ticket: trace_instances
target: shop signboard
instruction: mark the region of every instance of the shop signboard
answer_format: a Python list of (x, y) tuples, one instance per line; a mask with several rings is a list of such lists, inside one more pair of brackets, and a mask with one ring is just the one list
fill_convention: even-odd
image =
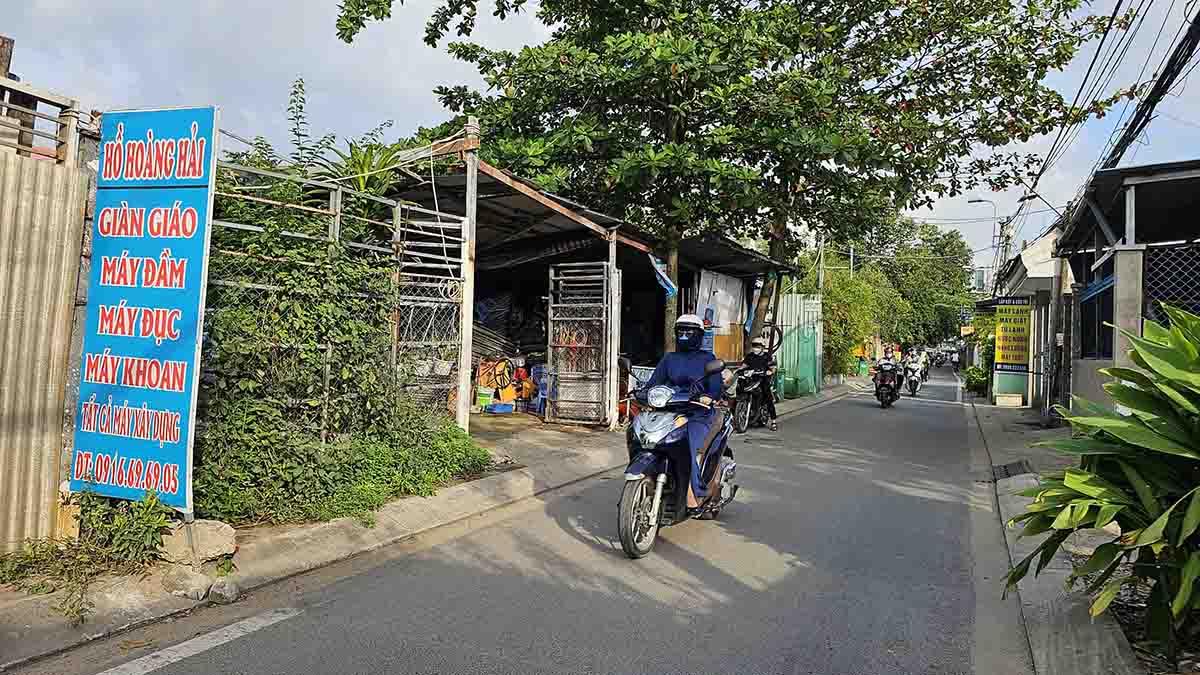
[(995, 372), (1027, 373), (1029, 369), (1029, 356), (1031, 301), (1029, 297), (999, 297), (995, 302), (996, 331), (995, 358)]
[(91, 231), (93, 247), (70, 480), (72, 491), (90, 490), (103, 495), (132, 500), (141, 499), (148, 490), (156, 492), (162, 502), (187, 514), (192, 511), (192, 457), (215, 171), (218, 111), (212, 107), (122, 111), (103, 114), (95, 207)]

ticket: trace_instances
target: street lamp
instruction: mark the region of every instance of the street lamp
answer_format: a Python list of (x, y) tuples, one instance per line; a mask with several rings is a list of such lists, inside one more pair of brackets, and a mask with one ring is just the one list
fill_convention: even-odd
[(998, 221), (998, 211), (995, 202), (991, 200), (979, 198), (972, 198), (968, 200), (968, 204), (983, 203), (987, 203), (992, 206), (993, 214), (993, 229), (992, 246), (995, 247), (997, 239), (996, 228)]

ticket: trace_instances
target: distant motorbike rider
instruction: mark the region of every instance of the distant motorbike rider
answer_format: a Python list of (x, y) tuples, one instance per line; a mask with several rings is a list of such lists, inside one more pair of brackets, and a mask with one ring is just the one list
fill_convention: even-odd
[(919, 351), (919, 356), (921, 368), (921, 376), (923, 382), (928, 381), (929, 377), (931, 363), (930, 362), (930, 357), (925, 347), (921, 347)]
[(701, 497), (707, 496), (706, 487), (703, 483), (700, 461), (712, 437), (720, 427), (722, 411), (716, 405), (723, 395), (722, 379), (720, 372), (704, 377), (705, 366), (718, 358), (711, 352), (703, 350), (704, 328), (701, 319), (697, 315), (687, 314), (678, 318), (675, 324), (676, 351), (665, 355), (655, 369), (646, 386), (651, 387), (663, 385), (687, 390), (697, 383), (701, 394), (698, 401), (704, 407), (696, 406), (694, 411), (688, 415), (687, 430), (693, 464), (687, 504), (691, 508), (699, 507)]
[(744, 359), (744, 364), (748, 369), (763, 373), (757, 376), (762, 380), (763, 400), (768, 416), (768, 426), (772, 432), (778, 429), (775, 402), (775, 393), (773, 388), (774, 378), (777, 368), (777, 362), (772, 354), (767, 353), (766, 339), (756, 336), (751, 343), (751, 351)]
[[(895, 366), (897, 382), (896, 383), (897, 390), (902, 390), (904, 383), (904, 370), (901, 366), (900, 362), (896, 357), (895, 351), (891, 345), (885, 346), (883, 358), (877, 364), (877, 369), (879, 364), (886, 362), (890, 363)], [(877, 380), (878, 370), (873, 378), (873, 382)]]

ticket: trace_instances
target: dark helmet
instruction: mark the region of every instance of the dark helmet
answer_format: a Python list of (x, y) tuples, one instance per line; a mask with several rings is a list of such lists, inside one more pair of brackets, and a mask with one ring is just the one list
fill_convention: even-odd
[(702, 321), (698, 316), (691, 314), (686, 314), (679, 317), (675, 323), (676, 349), (681, 352), (693, 352), (702, 348), (704, 337), (704, 329)]

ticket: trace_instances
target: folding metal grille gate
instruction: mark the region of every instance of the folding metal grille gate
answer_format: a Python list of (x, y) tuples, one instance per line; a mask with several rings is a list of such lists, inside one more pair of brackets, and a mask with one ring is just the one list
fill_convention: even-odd
[(546, 421), (574, 422), (600, 424), (606, 419), (609, 366), (608, 359), (610, 286), (613, 280), (609, 265), (603, 262), (565, 263), (552, 266), (549, 271), (548, 342), (548, 399), (545, 413)]

